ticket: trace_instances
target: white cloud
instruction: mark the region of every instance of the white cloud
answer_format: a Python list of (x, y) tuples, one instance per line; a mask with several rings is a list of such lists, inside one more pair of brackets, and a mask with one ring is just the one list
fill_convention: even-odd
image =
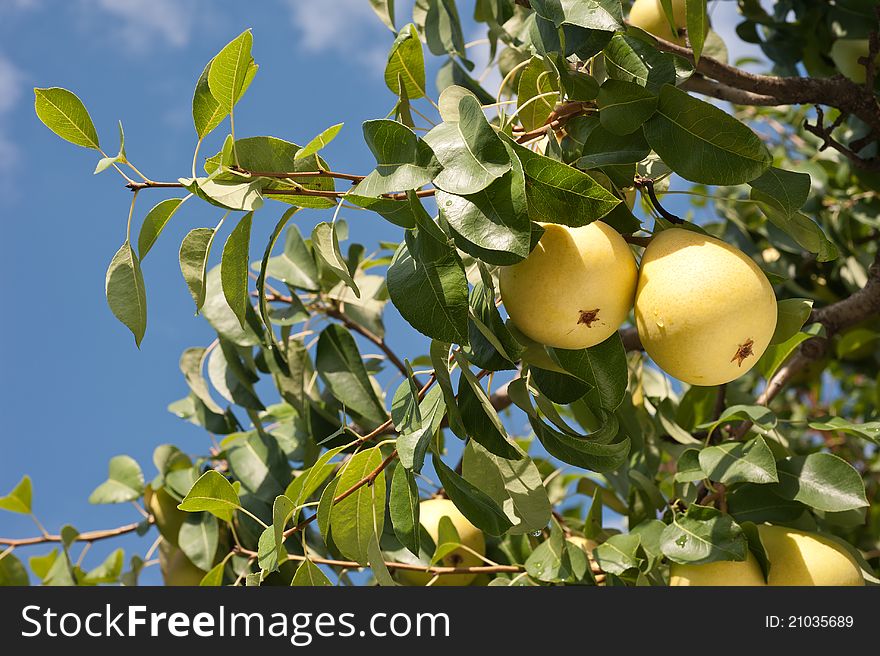
[[(119, 42), (131, 52), (140, 53), (147, 51), (159, 45), (181, 48), (188, 44), (195, 25), (199, 6), (198, 0), (81, 0), (82, 6), (91, 14), (105, 14), (112, 18), (109, 22), (105, 20), (106, 16), (101, 17), (100, 29), (109, 31), (115, 40)], [(86, 16), (92, 27), (97, 28), (97, 15)]]
[[(381, 72), (384, 68), (391, 35), (378, 19), (366, 0), (284, 0), (290, 11), (291, 21), (296, 31), (297, 46), (303, 50), (313, 53), (333, 52), (352, 56), (354, 62), (370, 70)], [(382, 40), (383, 34), (389, 38)]]

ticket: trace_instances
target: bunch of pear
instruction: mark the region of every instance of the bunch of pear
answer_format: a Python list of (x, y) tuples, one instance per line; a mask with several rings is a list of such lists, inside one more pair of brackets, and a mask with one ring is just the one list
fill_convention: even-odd
[(514, 326), (527, 337), (546, 346), (564, 349), (581, 349), (597, 345), (616, 332), (633, 308), (637, 330), (645, 351), (659, 367), (672, 376), (691, 385), (710, 386), (730, 382), (752, 369), (769, 344), (776, 326), (777, 306), (773, 289), (763, 271), (740, 250), (716, 238), (685, 228), (670, 228), (655, 234), (644, 252), (638, 267), (632, 250), (618, 232), (599, 220), (578, 228), (557, 224), (542, 224), (545, 233), (528, 257), (515, 265), (502, 268), (499, 275), (501, 299)]

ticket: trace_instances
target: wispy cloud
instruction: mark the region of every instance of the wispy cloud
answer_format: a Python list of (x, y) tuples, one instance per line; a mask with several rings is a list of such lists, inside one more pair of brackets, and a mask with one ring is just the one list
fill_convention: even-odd
[(296, 43), (299, 48), (309, 53), (333, 53), (351, 57), (352, 62), (374, 72), (384, 71), (391, 35), (374, 14), (367, 0), (284, 0), (290, 11), (291, 21), (296, 32)]
[(81, 0), (81, 7), (85, 10), (83, 18), (95, 28), (100, 20), (100, 30), (108, 31), (116, 42), (131, 53), (140, 54), (159, 46), (164, 47), (182, 48), (188, 44), (196, 24), (200, 4), (199, 0)]
[(8, 124), (7, 117), (18, 102), (22, 95), (24, 80), (24, 74), (14, 65), (12, 61), (0, 53), (0, 173), (5, 173), (16, 165), (20, 151), (8, 133)]

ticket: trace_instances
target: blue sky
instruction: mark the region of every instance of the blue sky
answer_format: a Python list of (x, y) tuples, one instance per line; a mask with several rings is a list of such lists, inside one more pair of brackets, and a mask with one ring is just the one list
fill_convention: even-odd
[[(236, 136), (267, 134), (302, 143), (333, 123), (345, 122), (345, 129), (325, 154), (335, 169), (365, 174), (374, 163), (359, 134), (361, 121), (386, 115), (394, 102), (382, 79), (385, 55), (394, 37), (371, 13), (367, 0), (268, 0), (257, 3), (199, 0), (4, 0), (0, 6), (0, 294), (7, 304), (0, 327), (0, 414), (3, 418), (0, 494), (7, 492), (27, 472), (34, 480), (34, 511), (52, 533), (68, 522), (82, 531), (113, 526), (139, 518), (130, 505), (90, 507), (86, 497), (105, 477), (108, 458), (124, 452), (136, 458), (152, 478), (151, 452), (157, 444), (171, 442), (193, 452), (204, 450), (208, 434), (175, 418), (164, 408), (187, 392), (176, 363), (185, 347), (208, 344), (214, 334), (203, 320), (193, 316), (191, 299), (179, 274), (177, 255), (180, 239), (193, 227), (215, 225), (220, 216), (216, 210), (190, 201), (174, 219), (144, 263), (149, 309), (148, 332), (138, 352), (129, 333), (109, 314), (103, 288), (106, 265), (123, 240), (130, 196), (112, 170), (93, 177), (96, 153), (62, 142), (33, 116), (32, 87), (63, 86), (76, 92), (88, 106), (106, 151), (116, 151), (116, 120), (124, 120), (128, 157), (150, 178), (170, 181), (188, 173), (195, 140), (190, 111), (191, 91), (204, 65), (225, 43), (249, 26), (255, 33), (254, 55), (262, 69), (236, 112)], [(381, 239), (399, 241), (400, 230), (367, 213), (346, 213), (353, 239), (371, 246)], [(389, 305), (386, 327), (393, 343), (403, 355), (424, 352), (428, 343), (407, 328)], [(35, 535), (35, 528), (27, 517), (0, 512), (0, 536)], [(252, 255), (256, 257), (281, 210), (271, 206), (257, 214)], [(86, 563), (93, 564), (113, 546), (146, 551), (149, 539), (130, 539), (96, 547)], [(172, 196), (146, 191), (139, 198), (136, 221), (157, 201)], [(330, 215), (298, 214), (303, 232)], [(716, 13), (716, 26), (725, 35), (732, 34), (734, 23)], [(409, 2), (400, 2), (398, 25), (405, 24)], [(217, 141), (203, 145), (202, 154), (211, 154), (219, 148)], [(22, 550), (21, 557), (47, 552), (46, 548)], [(733, 3), (721, 3), (719, 9), (729, 16)]]

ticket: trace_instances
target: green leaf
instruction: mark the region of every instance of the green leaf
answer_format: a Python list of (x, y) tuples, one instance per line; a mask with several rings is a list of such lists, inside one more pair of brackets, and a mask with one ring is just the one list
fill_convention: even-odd
[(436, 81), (436, 88), (442, 92), (446, 88), (452, 85), (460, 86), (472, 92), (482, 104), (489, 104), (494, 102), (495, 98), (490, 94), (460, 66), (457, 62), (450, 58), (437, 72)]
[(788, 340), (798, 333), (811, 314), (813, 303), (812, 299), (798, 298), (782, 299), (777, 302), (777, 319), (776, 328), (769, 344), (779, 344)]
[(655, 93), (659, 93), (662, 87), (667, 84), (674, 84), (676, 79), (675, 63), (671, 56), (658, 50), (642, 40), (626, 35), (616, 34), (605, 48), (604, 53), (605, 67), (609, 78), (637, 84)]
[(178, 538), (180, 548), (189, 560), (199, 568), (206, 571), (212, 568), (219, 541), (219, 531), (216, 517), (207, 512), (196, 515), (188, 515), (181, 526)]
[(470, 95), (463, 95), (459, 102), (459, 122), (445, 122), (432, 129), (425, 137), (425, 143), (430, 146), (443, 168), (433, 179), (435, 186), (449, 193), (463, 195), (476, 193), (484, 189), (511, 169), (511, 156), (501, 139), (487, 121), (478, 100)]
[(312, 234), (312, 243), (316, 256), (327, 265), (327, 267), (355, 293), (356, 297), (360, 299), (360, 290), (351, 275), (346, 263), (341, 254), (339, 246), (339, 239), (336, 226), (322, 221), (314, 227)]
[(385, 84), (395, 95), (400, 90), (398, 80), (401, 80), (407, 97), (412, 100), (424, 97), (426, 92), (426, 86), (424, 56), (418, 34), (414, 25), (410, 24), (400, 30), (390, 50), (384, 74)]
[(198, 585), (205, 587), (217, 587), (222, 586), (227, 559), (224, 560), (209, 570), (204, 576)]
[(114, 256), (107, 270), (105, 282), (105, 292), (110, 309), (116, 318), (130, 329), (139, 348), (146, 329), (147, 315), (146, 297), (143, 276), (138, 259), (127, 239)]
[(388, 270), (387, 285), (391, 301), (406, 321), (424, 335), (441, 341), (467, 344), (468, 290), (466, 275), (461, 262), (454, 249), (446, 247), (443, 255), (431, 261), (420, 261), (413, 257), (411, 248), (433, 238), (420, 235), (416, 237), (407, 236), (407, 242), (400, 245)]
[(344, 199), (358, 206), (376, 212), (391, 223), (404, 228), (414, 228), (416, 224), (413, 208), (409, 200), (396, 200), (382, 197), (378, 198), (357, 195), (349, 192)]
[(796, 333), (788, 339), (778, 344), (770, 344), (754, 367), (768, 380), (801, 344), (811, 338), (825, 333), (823, 325), (816, 323), (810, 325), (806, 329)]
[(377, 397), (354, 339), (348, 331), (340, 325), (334, 324), (327, 327), (321, 334), (318, 341), (316, 360), (317, 371), (332, 394), (350, 411), (366, 419), (373, 424), (379, 424), (385, 421), (387, 417), (384, 407)]
[(241, 507), (238, 494), (232, 484), (221, 474), (215, 470), (211, 469), (204, 473), (196, 482), (178, 507), (182, 511), (193, 512), (206, 511), (227, 522), (231, 521), (233, 511)]
[(248, 272), (250, 236), (253, 217), (253, 212), (248, 212), (240, 220), (236, 226), (231, 232), (223, 248), (220, 273), (223, 293), (229, 307), (238, 319), (241, 326), (245, 326), (245, 316), (250, 303), (248, 291)]
[(605, 216), (621, 201), (585, 173), (555, 160), (538, 154), (515, 143), (513, 148), (523, 167), (525, 175), (526, 189), (529, 211), (532, 220), (554, 223), (560, 223), (574, 227), (586, 225)]
[(124, 564), (124, 549), (118, 548), (109, 554), (105, 560), (99, 565), (86, 573), (82, 581), (84, 585), (94, 585), (112, 583), (118, 583)]
[(756, 523), (771, 522), (791, 522), (802, 516), (806, 510), (804, 505), (798, 502), (784, 499), (773, 493), (770, 485), (741, 485), (734, 488), (727, 496), (729, 512), (737, 522), (744, 522), (751, 521)]
[[(217, 127), (229, 113), (211, 94), (208, 77), (213, 60), (206, 65), (197, 83), (192, 100), (192, 113), (194, 126), (199, 139), (203, 138)], [(240, 99), (251, 83), (258, 69), (252, 58), (249, 62), (244, 82), (236, 100)]]
[[(293, 215), (299, 210), (295, 206), (285, 211), (273, 230), (266, 245), (260, 264), (259, 274), (256, 281), (256, 289), (258, 297), (258, 305), (261, 318), (269, 334), (273, 334), (272, 321), (272, 313), (266, 295), (266, 280), (272, 251), (279, 236), (284, 227)], [(291, 301), (284, 311), (291, 313), (290, 324), (308, 318), (309, 314), (295, 294), (291, 294)]]
[(264, 200), (262, 193), (265, 184), (265, 179), (259, 178), (251, 180), (239, 178), (231, 179), (218, 179), (202, 177), (195, 178), (179, 178), (178, 181), (190, 192), (209, 203), (225, 209), (237, 211), (253, 211), (262, 207)]
[(641, 538), (638, 534), (631, 534), (612, 535), (604, 542), (594, 549), (594, 555), (599, 566), (604, 571), (612, 574), (621, 575), (629, 570), (640, 567), (644, 559), (638, 556)]
[(302, 149), (298, 150), (294, 156), (295, 161), (306, 158), (317, 153), (333, 141), (343, 127), (344, 123), (338, 123), (326, 129), (307, 143)]
[(395, 31), (394, 20), (394, 10), (395, 0), (370, 0), (371, 7), (382, 22), (393, 32)]
[(638, 84), (608, 78), (599, 89), (597, 101), (600, 112), (599, 117), (603, 128), (617, 135), (627, 135), (639, 129), (656, 111), (658, 100), (656, 95)]
[(211, 396), (207, 383), (202, 372), (206, 349), (202, 347), (193, 347), (185, 350), (180, 357), (179, 366), (191, 391), (213, 412), (219, 414), (223, 414), (223, 409), (217, 405)]
[(368, 562), (375, 578), (377, 583), (381, 586), (393, 587), (398, 585), (391, 575), (384, 561), (383, 555), (380, 548), (378, 535), (374, 534), (370, 537), (367, 549), (368, 555)]
[(699, 458), (699, 450), (694, 448), (689, 448), (682, 452), (677, 461), (677, 469), (674, 478), (675, 482), (698, 482), (706, 477), (700, 465)]
[(289, 463), (276, 438), (270, 434), (253, 432), (244, 439), (239, 439), (228, 449), (227, 458), (232, 475), (241, 486), (266, 504), (272, 504), (276, 498), (283, 493), (291, 475)]
[(830, 417), (825, 419), (810, 421), (807, 425), (812, 429), (822, 431), (838, 431), (850, 434), (877, 443), (880, 439), (880, 421), (872, 421), (859, 424), (855, 424), (841, 417)]
[(391, 414), (394, 425), (399, 433), (406, 433), (422, 426), (423, 421), (419, 406), (419, 390), (413, 378), (413, 373), (408, 361), (404, 361), (407, 368), (407, 375), (405, 379), (398, 387), (393, 397), (392, 403)]
[(524, 456), (509, 439), (506, 431), (488, 395), (476, 377), (471, 371), (468, 363), (461, 351), (455, 351), (455, 357), (461, 371), (458, 388), (458, 405), (465, 430), (468, 435), (494, 454), (510, 460), (519, 460)]
[(420, 543), (419, 502), (418, 488), (413, 473), (403, 466), (397, 466), (394, 471), (391, 484), (389, 502), (389, 514), (394, 532), (401, 544), (414, 554), (418, 556)]
[(29, 576), (25, 567), (15, 555), (7, 551), (3, 558), (0, 558), (0, 587), (13, 586), (26, 586), (30, 585), (30, 581)]
[(626, 355), (619, 333), (615, 333), (598, 345), (584, 349), (576, 350), (553, 348), (551, 350), (553, 357), (566, 371), (587, 383), (597, 391), (600, 405), (604, 409), (612, 411), (619, 407), (625, 395), (628, 379)]
[[(526, 572), (533, 578), (541, 581), (553, 583), (568, 581), (573, 582), (581, 577), (589, 567), (585, 553), (577, 548), (583, 559), (567, 549), (568, 544), (558, 523), (554, 519), (551, 524), (550, 536), (535, 548), (526, 561), (525, 566)], [(572, 555), (579, 560), (575, 563), (572, 562)], [(574, 574), (578, 568), (580, 576)]]
[(551, 504), (540, 473), (531, 458), (522, 453), (520, 459), (506, 459), (492, 453), (472, 439), (466, 445), (463, 456), (462, 475), (465, 479), (493, 499), (503, 510), (512, 524), (509, 534), (523, 534), (540, 530), (547, 526), (551, 517)]
[(688, 41), (693, 52), (695, 66), (699, 62), (709, 25), (707, 11), (707, 0), (686, 0), (686, 22)]
[(419, 188), (432, 181), (442, 168), (430, 147), (409, 128), (398, 122), (385, 119), (365, 121), (363, 125), (364, 140), (377, 160), (377, 168), (353, 188), (353, 193), (364, 196), (379, 196), (386, 193)]
[(450, 344), (441, 341), (433, 340), (431, 344), (429, 353), (431, 362), (437, 381), (437, 385), (442, 391), (448, 416), (448, 424), (453, 433), (462, 439), (467, 439), (467, 433), (463, 426), (453, 390), (449, 368), (450, 364), (449, 356)]
[(123, 455), (112, 457), (109, 463), (109, 471), (108, 480), (103, 483), (92, 492), (89, 498), (89, 503), (96, 504), (121, 503), (136, 500), (144, 494), (144, 478), (141, 468), (133, 458)]
[(564, 25), (572, 25), (594, 30), (613, 32), (623, 28), (623, 19), (620, 3), (615, 0), (532, 0), (531, 5), (538, 15), (552, 22), (558, 28)]
[(457, 233), (481, 249), (513, 254), (517, 260), (524, 259), (530, 251), (532, 238), (532, 228), (527, 204), (525, 178), (522, 166), (509, 146), (512, 167), (509, 171), (482, 190), (474, 194), (456, 195), (437, 190), (436, 200), (440, 215)]
[(573, 436), (553, 430), (536, 417), (530, 417), (530, 422), (535, 433), (539, 440), (550, 454), (564, 462), (589, 470), (599, 472), (608, 472), (616, 470), (626, 461), (630, 450), (630, 441), (628, 437), (617, 443), (606, 444), (589, 439)]
[(195, 228), (188, 233), (181, 242), (179, 257), (180, 269), (192, 297), (196, 305), (197, 313), (205, 303), (207, 287), (207, 266), (211, 248), (216, 232), (214, 228)]
[(326, 575), (310, 559), (306, 558), (302, 562), (296, 571), (290, 585), (295, 586), (320, 587), (331, 587), (333, 585)]
[(230, 42), (215, 56), (208, 71), (208, 85), (212, 96), (227, 113), (232, 112), (233, 107), (243, 93), (249, 73), (251, 62), (251, 50), (253, 38), (249, 28)]
[[(330, 513), (330, 521), (335, 545), (345, 557), (366, 565), (369, 559), (368, 549), (370, 538), (382, 532), (385, 514), (385, 472), (381, 471), (371, 485), (363, 485), (350, 495), (333, 506)], [(337, 490), (346, 491), (371, 474), (383, 460), (380, 448), (376, 447), (357, 453), (351, 458), (338, 478)]]
[[(533, 56), (528, 65), (520, 72), (517, 88), (517, 116), (524, 129), (528, 131), (538, 128), (544, 125), (559, 100), (559, 81), (558, 76), (552, 68), (545, 65), (545, 60), (538, 56)], [(543, 96), (543, 94), (556, 92), (556, 95)]]
[(175, 198), (162, 200), (149, 211), (142, 224), (138, 239), (138, 251), (141, 262), (152, 247), (166, 225), (171, 218), (176, 212), (183, 200)]
[(32, 483), (30, 477), (25, 475), (13, 489), (10, 493), (3, 497), (0, 497), (0, 509), (20, 514), (31, 514), (32, 510)]
[(97, 150), (100, 149), (98, 136), (88, 112), (80, 99), (73, 93), (68, 90), (57, 87), (50, 88), (35, 88), (35, 111), (41, 121), (58, 136), (76, 145)]
[(429, 0), (423, 27), (425, 39), (432, 53), (439, 56), (445, 54), (465, 58), (465, 46), (463, 32), (456, 5), (452, 0)]
[(651, 147), (673, 171), (690, 181), (704, 184), (733, 185), (748, 182), (760, 176), (769, 168), (772, 158), (765, 145), (751, 129), (722, 110), (670, 85), (664, 85), (661, 89), (656, 113), (644, 126), (645, 135)]
[(827, 236), (821, 227), (811, 218), (800, 212), (787, 216), (777, 211), (773, 205), (762, 204), (761, 206), (765, 214), (771, 223), (791, 237), (802, 247), (808, 251), (816, 254), (818, 262), (826, 262), (837, 258), (839, 254), (838, 248)]
[(733, 421), (750, 421), (755, 424), (764, 428), (771, 428), (777, 425), (777, 419), (775, 414), (765, 406), (761, 405), (735, 405), (727, 408), (716, 421), (699, 424), (698, 428), (705, 429), (710, 433), (714, 432), (717, 427), (722, 424)]
[(747, 442), (728, 442), (706, 448), (699, 452), (699, 464), (708, 479), (727, 485), (746, 482), (759, 483), (774, 483), (778, 481), (775, 459), (772, 452), (762, 437), (758, 437)]
[(811, 182), (809, 174), (795, 172), (772, 167), (759, 177), (749, 182), (751, 189), (750, 198), (768, 205), (772, 207), (784, 216), (789, 217), (797, 213), (807, 200), (810, 192)]
[(282, 281), (289, 286), (308, 291), (316, 291), (320, 289), (318, 268), (311, 250), (303, 238), (297, 225), (293, 224), (288, 227), (285, 239), (284, 252), (280, 255), (269, 258), (266, 269), (266, 276)]
[(661, 536), (661, 547), (663, 554), (673, 562), (684, 564), (703, 564), (721, 561), (745, 561), (747, 556), (747, 542), (741, 527), (728, 515), (722, 513), (716, 509), (692, 504), (685, 513), (674, 513), (672, 523), (665, 528)]
[(283, 558), (285, 552), (283, 535), (286, 524), (298, 505), (288, 496), (286, 490), (284, 495), (280, 495), (276, 497), (273, 503), (272, 514), (272, 523), (273, 535), (277, 557), (279, 561)]
[(826, 453), (815, 453), (807, 456), (795, 456), (777, 462), (777, 469), (779, 473), (779, 483), (774, 485), (772, 489), (775, 493), (784, 498), (801, 502), (816, 509), (828, 512), (839, 512), (868, 506), (865, 494), (865, 487), (861, 475), (848, 463), (840, 457)]
[(433, 464), (438, 477), (448, 496), (467, 519), (475, 526), (490, 535), (500, 536), (511, 528), (512, 524), (504, 512), (493, 499), (464, 479), (446, 465), (436, 454), (432, 454)]

